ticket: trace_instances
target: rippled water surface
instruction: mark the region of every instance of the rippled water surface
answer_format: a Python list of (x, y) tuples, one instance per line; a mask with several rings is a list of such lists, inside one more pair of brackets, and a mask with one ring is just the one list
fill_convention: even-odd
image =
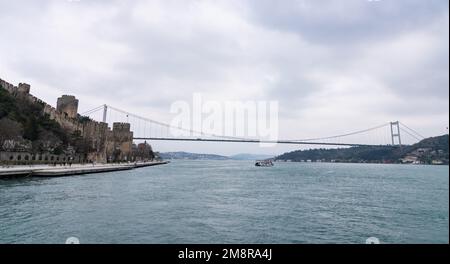
[(174, 161), (167, 165), (110, 173), (51, 178), (28, 178), (0, 180), (0, 243), (64, 243), (67, 237), (76, 236), (83, 243), (365, 243), (366, 238), (375, 236), (383, 243), (449, 243), (449, 166), (423, 166), (307, 163), (277, 163), (272, 168), (259, 168), (247, 161)]

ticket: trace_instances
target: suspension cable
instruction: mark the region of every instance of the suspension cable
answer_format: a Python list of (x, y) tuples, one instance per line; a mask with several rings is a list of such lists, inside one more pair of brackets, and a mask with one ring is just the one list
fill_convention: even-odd
[(79, 115), (83, 115), (81, 116), (86, 115), (91, 114), (100, 110), (103, 109), (104, 105), (100, 105), (102, 106), (99, 106), (90, 110), (84, 112)]
[(425, 139), (426, 138), (413, 129), (409, 127), (401, 122), (399, 122), (400, 124), (409, 130), (413, 133), (420, 137), (421, 139)]
[(384, 124), (366, 129), (353, 132), (339, 135), (316, 138), (303, 139), (295, 140), (292, 141), (310, 141), (321, 140), (338, 138), (343, 137), (354, 135), (370, 131), (378, 129), (386, 126), (390, 124), (391, 123), (386, 123)]
[(402, 128), (400, 128), (401, 131), (406, 133), (414, 138), (419, 141), (422, 139), (414, 135), (406, 130)]
[(231, 139), (238, 140), (245, 140), (245, 138), (234, 137), (230, 136), (219, 135), (206, 133), (197, 131), (192, 129), (188, 129), (180, 127), (175, 127), (165, 123), (160, 122), (147, 118), (140, 116), (134, 114), (117, 108), (112, 106), (107, 105), (107, 107), (118, 112), (125, 114), (129, 116), (132, 116), (139, 119), (165, 127), (171, 129), (177, 129), (183, 131), (188, 132), (191, 134), (199, 134), (205, 136), (215, 137)]

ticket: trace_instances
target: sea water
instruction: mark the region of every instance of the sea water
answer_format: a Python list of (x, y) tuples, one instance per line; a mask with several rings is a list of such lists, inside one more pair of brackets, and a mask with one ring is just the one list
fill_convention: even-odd
[(0, 180), (0, 243), (65, 243), (67, 238), (74, 237), (82, 243), (364, 243), (368, 237), (375, 237), (382, 243), (449, 243), (449, 166), (316, 163), (275, 163), (275, 167), (255, 167), (253, 161), (202, 161), (174, 160), (170, 164), (127, 171), (51, 178), (20, 178)]

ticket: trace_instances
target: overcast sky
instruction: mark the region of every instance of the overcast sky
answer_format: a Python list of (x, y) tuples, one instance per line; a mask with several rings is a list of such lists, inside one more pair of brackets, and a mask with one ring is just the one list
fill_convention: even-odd
[[(192, 94), (197, 92), (212, 100), (275, 100), (279, 102), (280, 138), (305, 138), (331, 135), (367, 128), (398, 119), (427, 137), (445, 134), (449, 116), (449, 0), (353, 0), (243, 1), (112, 1), (88, 0), (18, 1), (0, 0), (0, 78), (13, 83), (26, 82), (31, 84), (31, 93), (54, 105), (61, 94), (74, 94), (80, 99), (80, 112), (105, 103), (164, 122), (169, 123), (173, 117), (169, 112), (171, 104), (177, 100), (192, 101)], [(180, 150), (226, 154), (247, 152), (276, 154), (297, 148), (293, 146), (281, 146), (274, 148), (260, 148), (256, 145), (200, 143), (176, 143), (154, 142), (154, 149), (162, 151)]]

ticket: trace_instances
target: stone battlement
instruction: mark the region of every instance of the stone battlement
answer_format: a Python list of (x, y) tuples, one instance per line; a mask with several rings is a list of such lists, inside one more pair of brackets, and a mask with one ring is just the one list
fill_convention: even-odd
[(117, 122), (113, 123), (113, 131), (125, 131), (129, 132), (130, 130), (130, 124), (128, 123)]
[(18, 87), (1, 79), (0, 80), (0, 86), (2, 87), (12, 94), (17, 94), (19, 90)]
[(59, 123), (63, 128), (72, 131), (79, 131), (81, 130), (79, 122), (73, 117), (59, 111), (54, 107), (48, 104), (42, 100), (34, 96), (30, 93), (31, 86), (25, 83), (21, 83), (17, 86), (0, 79), (0, 85), (10, 93), (14, 97), (20, 96), (24, 96), (29, 102), (39, 104), (43, 106), (43, 113), (49, 115), (50, 119), (52, 119)]
[(112, 129), (108, 127), (108, 123), (98, 122), (90, 119), (86, 120), (80, 120), (78, 113), (78, 99), (72, 95), (63, 95), (57, 99), (57, 104), (56, 108), (50, 105), (38, 98), (30, 94), (30, 85), (23, 83), (16, 86), (0, 79), (0, 83), (1, 87), (7, 90), (12, 96), (17, 97), (24, 98), (31, 103), (40, 104), (43, 108), (43, 114), (48, 115), (50, 119), (55, 120), (62, 128), (70, 133), (79, 132), (82, 137), (86, 139), (90, 146), (90, 152), (86, 154), (85, 160), (101, 162), (130, 160), (132, 156), (132, 148), (133, 134), (129, 123), (113, 123)]

